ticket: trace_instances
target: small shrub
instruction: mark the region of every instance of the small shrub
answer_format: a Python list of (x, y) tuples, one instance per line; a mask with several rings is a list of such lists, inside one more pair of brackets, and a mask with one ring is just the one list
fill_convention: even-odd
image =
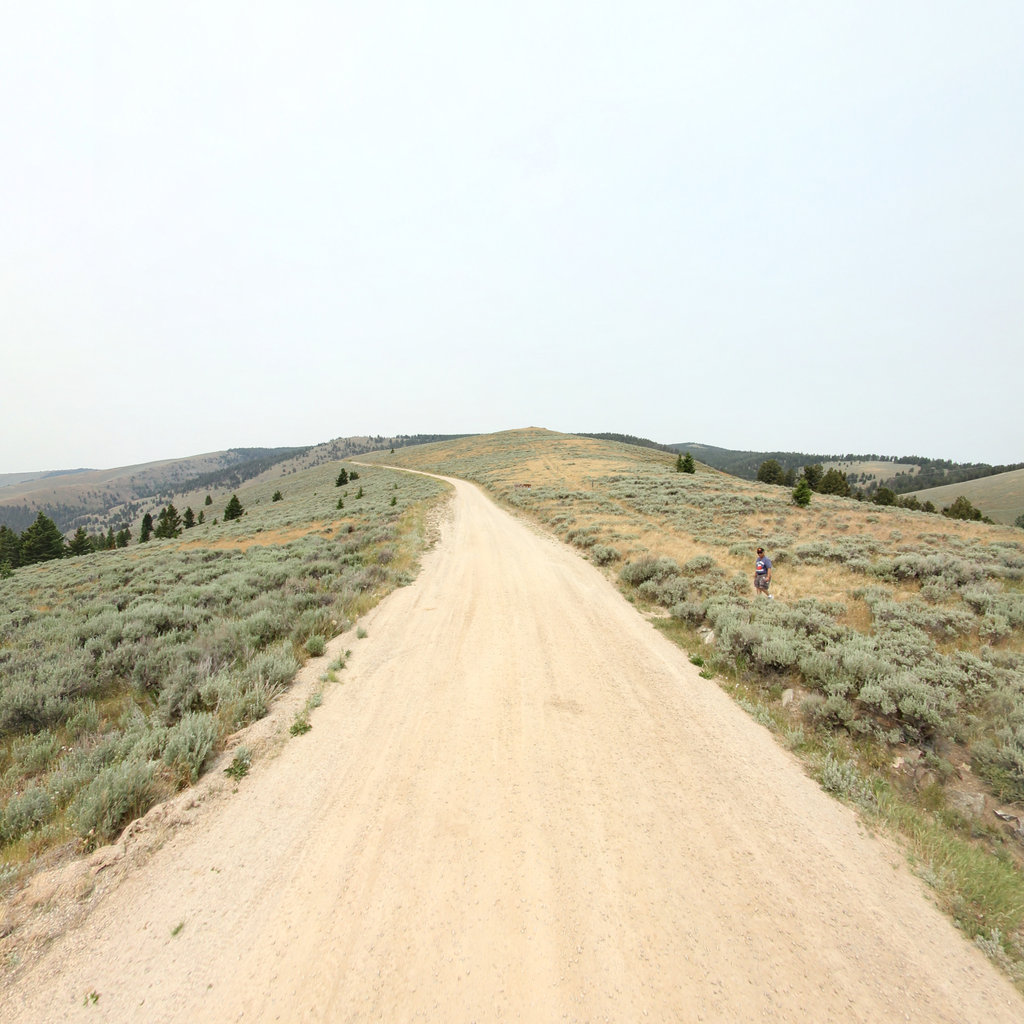
[(657, 558), (646, 556), (634, 561), (627, 562), (620, 572), (620, 579), (624, 582), (635, 587), (649, 580), (663, 579), (670, 575), (675, 575), (679, 573), (679, 567), (674, 560), (664, 557)]
[(322, 656), (325, 650), (326, 644), (325, 637), (318, 635), (312, 635), (306, 640), (305, 647), (307, 652), (310, 656), (317, 657)]
[(716, 564), (714, 558), (708, 555), (699, 555), (692, 558), (685, 563), (682, 568), (682, 572), (687, 575), (696, 575), (705, 573), (714, 568)]
[(250, 750), (247, 746), (243, 745), (238, 747), (229, 766), (224, 770), (225, 774), (237, 781), (239, 781), (247, 775), (251, 767), (252, 755)]
[(1000, 746), (988, 739), (977, 742), (972, 751), (972, 769), (989, 783), (998, 799), (1005, 801), (1024, 801), (1024, 725), (1013, 732), (1007, 729), (1003, 735), (1003, 742)]
[(825, 790), (839, 797), (868, 807), (874, 803), (874, 796), (870, 788), (860, 774), (855, 764), (848, 761), (840, 761), (827, 753), (819, 772), (819, 781)]

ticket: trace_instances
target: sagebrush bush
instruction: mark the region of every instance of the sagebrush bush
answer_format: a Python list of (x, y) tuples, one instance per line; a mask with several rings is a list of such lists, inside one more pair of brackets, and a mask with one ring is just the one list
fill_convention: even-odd
[(678, 574), (679, 568), (676, 562), (668, 558), (657, 558), (650, 556), (646, 556), (634, 561), (627, 562), (620, 571), (620, 579), (624, 582), (635, 587), (649, 580), (655, 580)]
[(126, 823), (145, 812), (151, 805), (155, 795), (155, 763), (130, 760), (116, 763), (105, 768), (79, 793), (69, 810), (69, 816), (78, 835), (85, 839), (97, 842), (112, 840)]
[(591, 549), (591, 558), (597, 564), (602, 566), (607, 565), (619, 560), (621, 556), (619, 551), (615, 547), (601, 544), (595, 544)]
[(16, 841), (25, 834), (49, 821), (54, 814), (54, 806), (50, 795), (42, 788), (34, 786), (21, 793), (12, 797), (0, 813), (0, 842), (8, 843)]
[(220, 734), (219, 724), (215, 715), (204, 712), (189, 712), (164, 735), (162, 757), (163, 763), (174, 770), (179, 786), (195, 782), (199, 775)]
[(1024, 801), (1024, 723), (999, 729), (996, 737), (983, 739), (976, 743), (972, 750), (972, 768), (991, 785), (994, 793), (999, 799), (1007, 801)]
[(874, 803), (874, 795), (870, 787), (861, 775), (856, 765), (849, 761), (841, 761), (829, 754), (824, 758), (819, 771), (819, 780), (824, 789), (840, 797), (860, 804), (869, 806)]

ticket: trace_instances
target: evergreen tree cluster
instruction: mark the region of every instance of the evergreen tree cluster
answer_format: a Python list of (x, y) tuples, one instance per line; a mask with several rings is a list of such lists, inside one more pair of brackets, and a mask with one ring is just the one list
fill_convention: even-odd
[[(820, 464), (805, 465), (798, 480), (792, 469), (784, 470), (776, 459), (764, 460), (758, 470), (757, 478), (760, 482), (794, 487), (793, 499), (796, 504), (806, 506), (810, 502), (812, 493), (830, 494), (862, 500), (868, 500), (877, 505), (934, 513), (941, 512), (930, 500), (922, 503), (916, 496), (901, 497), (892, 487), (880, 486), (868, 495), (851, 487), (849, 476), (834, 468), (824, 471)], [(961, 495), (952, 504), (941, 509), (942, 514), (948, 518), (993, 523), (992, 519), (986, 516), (970, 502), (966, 496)]]
[(52, 519), (40, 511), (34, 522), (19, 535), (7, 525), (0, 525), (0, 576), (7, 576), (16, 568), (65, 557), (73, 557), (98, 551), (128, 546), (131, 535), (130, 528), (126, 526), (115, 533), (111, 526), (105, 534), (89, 535), (84, 527), (78, 527), (71, 540), (67, 542)]
[[(855, 484), (860, 484), (865, 497), (871, 498), (875, 490), (883, 485), (898, 494), (967, 481), (1023, 468), (1024, 463), (993, 465), (982, 463), (958, 463), (942, 459), (931, 459), (917, 455), (883, 456), (875, 453), (859, 454), (811, 454), (795, 452), (754, 452), (729, 450), (705, 446), (699, 452), (702, 462), (736, 476), (791, 487), (795, 485), (801, 467), (830, 462), (848, 463), (869, 462), (893, 464), (894, 471), (891, 477), (877, 481), (869, 474), (851, 474), (846, 477), (852, 489)], [(894, 469), (898, 465), (911, 465), (918, 468), (914, 472)], [(774, 475), (783, 474), (781, 479), (763, 479), (764, 472)]]
[(576, 432), (576, 436), (611, 441), (668, 452), (674, 452), (678, 450), (671, 445), (659, 443), (649, 439), (632, 435), (609, 432), (598, 433)]
[[(7, 525), (0, 523), (0, 578), (8, 576), (17, 568), (64, 557), (75, 557), (100, 551), (128, 547), (133, 532), (127, 524), (115, 532), (111, 525), (105, 533), (89, 534), (83, 526), (78, 527), (70, 541), (66, 541), (56, 524), (46, 514), (39, 512), (34, 522), (19, 535)], [(154, 538), (173, 538), (181, 535), (182, 531), (204, 522), (205, 514), (202, 510), (197, 518), (190, 506), (186, 510), (181, 516), (173, 504), (168, 504), (159, 512), (155, 522), (153, 515), (147, 512), (143, 517), (139, 539), (140, 544)], [(233, 496), (232, 501), (237, 504), (237, 515), (243, 514), (237, 497)]]

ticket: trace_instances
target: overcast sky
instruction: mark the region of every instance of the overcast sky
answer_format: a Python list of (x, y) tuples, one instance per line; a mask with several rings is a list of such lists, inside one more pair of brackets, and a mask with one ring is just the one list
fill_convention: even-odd
[(910, 454), (994, 463), (1024, 461), (1024, 4), (1017, 0), (561, 2), (130, 2), (31, 0), (0, 12), (0, 472), (122, 465), (240, 446), (302, 445), (355, 434), (487, 432), (531, 425), (566, 431), (608, 431), (747, 449)]

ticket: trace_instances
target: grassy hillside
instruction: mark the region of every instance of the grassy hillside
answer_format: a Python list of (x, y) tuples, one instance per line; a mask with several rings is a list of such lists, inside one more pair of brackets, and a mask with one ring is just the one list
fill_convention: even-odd
[(828, 455), (793, 452), (764, 452), (733, 450), (695, 443), (671, 445), (674, 450), (688, 451), (708, 465), (748, 480), (756, 480), (759, 467), (767, 460), (774, 460), (785, 470), (800, 471), (805, 465), (820, 464), (826, 470), (834, 467), (845, 473), (853, 487), (870, 497), (879, 486), (886, 486), (900, 495), (925, 487), (939, 486), (981, 478), (1022, 468), (1022, 463), (999, 466), (981, 463), (955, 463), (949, 460), (933, 459), (918, 456), (888, 457), (871, 454)]
[(842, 456), (794, 452), (764, 452), (726, 449), (697, 443), (672, 445), (674, 450), (691, 452), (695, 458), (710, 466), (751, 481), (756, 480), (758, 470), (762, 463), (770, 459), (777, 461), (784, 470), (792, 469), (798, 472), (806, 465), (821, 464), (825, 469), (835, 467), (851, 477), (851, 483), (861, 488), (889, 480), (900, 473), (912, 474), (920, 468), (915, 464), (872, 455), (850, 455)]
[(873, 486), (880, 486), (893, 479), (896, 474), (914, 475), (919, 472), (919, 467), (911, 463), (872, 459), (859, 459), (855, 460), (839, 460), (822, 462), (823, 469), (835, 468), (845, 474), (853, 487), (860, 489), (869, 489)]
[[(869, 820), (901, 837), (913, 861), (961, 926), (1024, 984), (1024, 614), (1024, 539), (1018, 531), (817, 494), (805, 510), (792, 505), (788, 490), (747, 482), (700, 465), (695, 475), (674, 472), (675, 457), (656, 450), (533, 429), (373, 456), (377, 461), (477, 480), (502, 502), (542, 524), (606, 571), (629, 597), (750, 712), (802, 758), (824, 787), (857, 805)], [(763, 544), (775, 563), (774, 601), (753, 597), (751, 575), (756, 545)]]
[(336, 487), (340, 462), (325, 462), (269, 482), (254, 482), (237, 489), (246, 513), (236, 521), (196, 525), (177, 538), (21, 567), (0, 584), (0, 895), (36, 867), (113, 838), (128, 820), (197, 777), (229, 734), (262, 716), (308, 656), (323, 654), (325, 645), (392, 589), (412, 578), (425, 540), (425, 509), (447, 491), (438, 481), (380, 469), (360, 469), (358, 480)]
[(103, 534), (111, 527), (115, 532), (128, 525), (137, 538), (139, 523), (146, 512), (156, 515), (171, 500), (181, 511), (190, 506), (197, 513), (209, 494), (215, 506), (222, 508), (232, 493), (246, 482), (268, 481), (369, 451), (450, 438), (458, 435), (393, 436), (355, 436), (336, 439), (311, 447), (244, 448), (104, 470), (79, 470), (32, 474), (11, 474), (0, 478), (0, 523), (20, 534), (33, 522), (40, 510), (50, 517), (62, 533), (69, 535), (82, 526), (89, 534)]
[(307, 449), (284, 448), (280, 449), (238, 449), (112, 469), (78, 471), (47, 475), (8, 485), (0, 490), (0, 521), (20, 534), (42, 510), (53, 520), (62, 532), (71, 532), (80, 525), (91, 531), (102, 532), (109, 526), (118, 528), (143, 514), (147, 504), (179, 495), (203, 482), (237, 486), (275, 464), (301, 453)]
[(923, 502), (929, 500), (938, 508), (949, 506), (960, 495), (965, 495), (973, 505), (998, 523), (1011, 524), (1024, 512), (1024, 470), (1016, 470), (961, 483), (912, 492)]

